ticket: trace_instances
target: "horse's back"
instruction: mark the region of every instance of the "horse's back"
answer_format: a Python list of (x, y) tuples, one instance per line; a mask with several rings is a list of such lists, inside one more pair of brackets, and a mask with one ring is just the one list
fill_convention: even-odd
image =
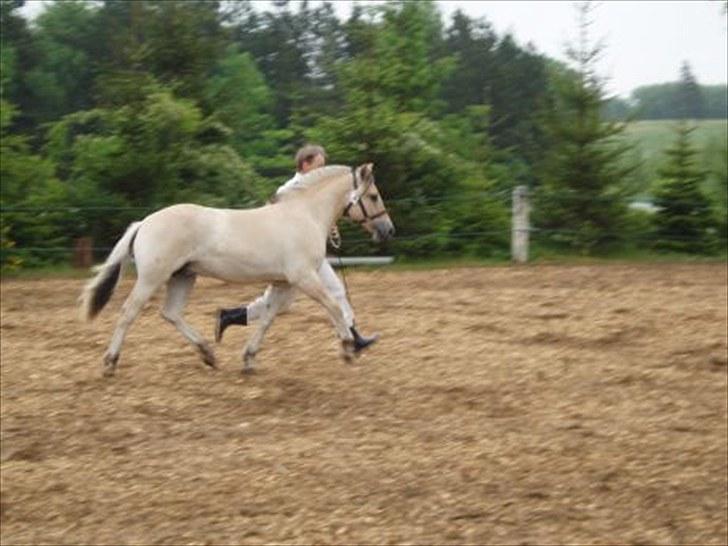
[(270, 238), (266, 236), (266, 227), (271, 225), (270, 211), (260, 214), (263, 208), (242, 210), (213, 208), (192, 204), (177, 204), (159, 210), (145, 218), (139, 231), (135, 248), (137, 266), (160, 278), (166, 277), (183, 268), (202, 275), (231, 280), (271, 275), (271, 258), (276, 252), (275, 245), (270, 245)]
[[(165, 278), (182, 268), (206, 276), (240, 282), (259, 280), (285, 280), (287, 271), (299, 268), (307, 253), (310, 240), (315, 238), (305, 219), (299, 219), (291, 207), (271, 205), (246, 210), (213, 208), (190, 204), (178, 204), (157, 211), (143, 220), (134, 248), (137, 266), (158, 278)], [(325, 246), (320, 249), (322, 260)]]
[(177, 204), (159, 210), (151, 214), (144, 219), (134, 242), (134, 257), (138, 268), (157, 270), (163, 275), (180, 268), (193, 259), (196, 251), (205, 246), (212, 237), (215, 224), (219, 223), (221, 210), (192, 204)]
[(158, 221), (162, 219), (182, 219), (193, 220), (198, 217), (207, 215), (224, 209), (216, 209), (195, 204), (189, 203), (184, 203), (167, 206), (152, 213), (144, 219), (145, 224), (150, 221)]

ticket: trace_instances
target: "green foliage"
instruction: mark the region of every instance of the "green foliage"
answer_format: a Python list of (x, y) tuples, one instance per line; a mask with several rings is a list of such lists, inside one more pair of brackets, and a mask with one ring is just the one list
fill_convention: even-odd
[(223, 54), (226, 42), (225, 32), (219, 19), (218, 3), (204, 0), (167, 0), (163, 2), (145, 2), (146, 33), (141, 56), (142, 63), (160, 80), (167, 83), (177, 83), (180, 94), (186, 97), (199, 97), (205, 85), (207, 76)]
[[(444, 84), (441, 96), (449, 112), (459, 112), (471, 105), (489, 105), (491, 120), (488, 131), (493, 143), (497, 148), (513, 152), (509, 162), (517, 158), (531, 166), (535, 164), (543, 147), (543, 136), (538, 123), (538, 115), (547, 94), (548, 78), (545, 60), (533, 50), (521, 48), (509, 34), (499, 38), (485, 20), (471, 20), (458, 10), (448, 30), (444, 49), (456, 56), (457, 63), (451, 75)], [(519, 182), (531, 183), (533, 178), (527, 175)]]
[(210, 154), (217, 155), (229, 133), (224, 126), (216, 132), (212, 131), (213, 123), (203, 119), (201, 110), (188, 100), (176, 98), (167, 90), (159, 86), (149, 87), (143, 101), (116, 109), (99, 109), (70, 115), (54, 125), (49, 132), (48, 153), (56, 162), (60, 172), (66, 173), (75, 185), (87, 179), (89, 187), (123, 196), (130, 203), (142, 203), (149, 206), (159, 206), (199, 194), (215, 194), (214, 179), (204, 179), (198, 175), (200, 166)]
[(33, 93), (34, 111), (38, 122), (50, 121), (72, 112), (88, 108), (92, 102), (91, 91), (96, 70), (93, 59), (94, 45), (99, 36), (97, 11), (88, 2), (72, 1), (53, 3), (36, 20), (37, 28), (36, 41), (39, 59), (35, 67), (27, 72), (27, 81)]
[(683, 122), (675, 127), (675, 143), (665, 151), (667, 159), (659, 172), (660, 180), (655, 192), (657, 204), (660, 208), (655, 216), (656, 233), (657, 239), (656, 245), (658, 249), (676, 252), (695, 253), (705, 253), (715, 250), (715, 238), (710, 228), (714, 226), (709, 199), (701, 192), (701, 186), (708, 173), (698, 167), (698, 153), (689, 140), (694, 128)]
[(435, 48), (442, 33), (442, 24), (438, 12), (433, 1), (390, 3), (382, 8), (383, 23), (366, 66), (354, 66), (355, 76), (371, 78), (370, 84), (386, 97), (398, 110), (431, 114), (437, 114), (441, 108), (438, 98), (443, 82), (452, 70), (454, 61), (448, 57), (435, 58)]
[[(56, 163), (69, 188), (69, 203), (76, 206), (99, 207), (98, 213), (92, 211), (72, 229), (74, 235), (93, 232), (100, 244), (108, 245), (117, 237), (125, 224), (156, 208), (179, 202), (194, 202), (217, 206), (241, 206), (261, 202), (266, 189), (255, 173), (228, 144), (229, 129), (214, 120), (204, 118), (200, 109), (190, 101), (173, 97), (170, 91), (157, 85), (147, 88), (143, 101), (116, 109), (98, 109), (66, 116), (49, 131), (48, 154)], [(110, 217), (103, 209), (120, 206), (123, 210), (116, 217)]]
[[(390, 208), (400, 236), (394, 244), (398, 252), (413, 255), (464, 252), (486, 254), (501, 246), (507, 221), (503, 203), (483, 200), (481, 194), (493, 188), (489, 164), (491, 148), (487, 134), (489, 109), (474, 107), (459, 115), (452, 114), (438, 122), (431, 117), (439, 108), (436, 98), (448, 71), (446, 60), (426, 78), (417, 76), (420, 71), (426, 72), (431, 54), (431, 31), (438, 25), (430, 3), (386, 5), (380, 29), (373, 40), (371, 53), (360, 56), (342, 69), (341, 78), (345, 91), (345, 107), (333, 116), (323, 116), (314, 128), (305, 133), (309, 139), (326, 143), (329, 154), (340, 162), (352, 164), (373, 160), (380, 189), (388, 200), (394, 201)], [(480, 190), (481, 196), (475, 195), (473, 190)], [(376, 62), (384, 57), (386, 63)]]
[(2, 32), (2, 46), (0, 50), (0, 59), (2, 71), (0, 75), (0, 81), (2, 92), (2, 99), (16, 107), (18, 113), (13, 122), (15, 126), (21, 126), (25, 128), (33, 124), (32, 117), (21, 114), (27, 105), (32, 105), (32, 91), (27, 81), (27, 74), (35, 65), (38, 56), (33, 35), (26, 21), (17, 11), (23, 3), (13, 0), (0, 0), (0, 25)]
[[(32, 153), (26, 138), (8, 133), (13, 119), (17, 112), (15, 108), (4, 100), (0, 100), (0, 158), (0, 178), (2, 182), (0, 194), (0, 208), (10, 207), (8, 211), (3, 210), (2, 221), (3, 251), (1, 260), (3, 267), (16, 266), (23, 262), (28, 266), (39, 262), (28, 257), (21, 259), (19, 247), (43, 247), (62, 246), (68, 243), (68, 239), (59, 221), (59, 212), (53, 209), (65, 203), (66, 189), (54, 176), (52, 163)], [(37, 208), (50, 209), (39, 214), (28, 214), (23, 210)], [(46, 260), (54, 256), (43, 256)]]
[(203, 98), (206, 110), (213, 112), (213, 117), (221, 122), (231, 130), (231, 144), (242, 157), (249, 158), (270, 153), (268, 143), (259, 137), (262, 133), (273, 129), (274, 122), (270, 112), (272, 105), (272, 93), (249, 53), (240, 53), (237, 48), (232, 47), (218, 65), (206, 84)]
[(303, 37), (304, 30), (310, 26), (310, 14), (306, 4), (301, 4), (299, 14), (290, 12), (288, 3), (284, 3), (276, 13), (267, 12), (261, 15), (251, 9), (246, 11), (241, 17), (233, 32), (234, 39), (240, 50), (249, 52), (266, 77), (275, 96), (273, 112), (276, 121), (279, 126), (286, 126), (294, 109), (301, 102), (307, 82), (308, 67)]
[[(271, 8), (249, 1), (153, 0), (51, 1), (31, 26), (16, 9), (23, 2), (0, 0), (3, 40), (0, 56), (2, 104), (2, 264), (31, 265), (66, 259), (75, 237), (93, 235), (100, 259), (129, 223), (164, 205), (184, 201), (220, 206), (248, 206), (261, 203), (292, 173), (294, 152), (307, 140), (325, 145), (331, 163), (352, 165), (371, 160), (399, 234), (389, 247), (370, 247), (357, 227), (345, 227), (346, 253), (392, 252), (411, 257), (453, 256), (504, 257), (508, 250), (510, 192), (516, 184), (540, 185), (535, 210), (546, 241), (584, 252), (600, 252), (646, 235), (654, 227), (643, 213), (626, 211), (625, 197), (632, 193), (648, 197), (657, 157), (669, 143), (640, 134), (641, 147), (631, 149), (619, 124), (601, 122), (602, 113), (618, 119), (632, 104), (608, 104), (591, 66), (591, 50), (574, 51), (576, 66), (567, 67), (517, 43), (511, 35), (498, 35), (485, 19), (471, 19), (460, 12), (446, 25), (434, 1), (396, 1), (373, 5), (354, 5), (348, 20), (339, 20), (331, 2), (273, 2)], [(726, 227), (725, 140), (701, 139), (696, 136), (708, 174), (702, 184), (720, 230)], [(683, 71), (684, 104), (702, 96), (703, 115), (725, 107), (725, 88), (698, 87), (687, 66)], [(638, 123), (630, 136), (644, 129)]]
[(606, 250), (622, 242), (624, 222), (627, 209), (623, 181), (633, 167), (624, 164), (622, 157), (630, 150), (629, 145), (618, 139), (624, 131), (624, 125), (603, 120), (601, 115), (606, 99), (602, 82), (594, 72), (594, 64), (601, 51), (600, 46), (591, 46), (588, 41), (588, 4), (581, 7), (581, 37), (578, 45), (569, 49), (568, 54), (575, 67), (575, 72), (562, 70), (554, 73), (554, 94), (551, 108), (544, 114), (544, 129), (549, 140), (549, 145), (540, 169), (540, 186), (537, 192), (535, 210), (536, 224), (547, 233), (552, 233), (551, 241), (555, 244), (587, 254)]
[(0, 94), (4, 97), (6, 96), (16, 78), (16, 62), (17, 64), (15, 48), (11, 46), (3, 46), (0, 50)]
[(445, 83), (443, 87), (443, 98), (446, 102), (447, 112), (458, 112), (470, 105), (488, 103), (489, 82), (494, 78), (495, 50), (498, 38), (491, 26), (484, 19), (472, 20), (461, 11), (457, 10), (454, 15), (452, 22), (446, 33), (445, 50), (453, 52), (456, 57), (456, 65), (451, 76)]
[(105, 0), (98, 14), (101, 28), (105, 29), (102, 41), (104, 48), (99, 53), (101, 66), (105, 73), (149, 73), (157, 80), (175, 89), (179, 95), (190, 98), (200, 97), (208, 75), (224, 53), (227, 41), (227, 33), (222, 24), (222, 14), (219, 10), (219, 2), (199, 0), (168, 0), (164, 2), (141, 0), (130, 2), (123, 0)]
[(0, 273), (6, 274), (4, 273), (14, 272), (20, 269), (23, 265), (23, 261), (21, 257), (12, 253), (16, 243), (11, 239), (10, 232), (13, 226), (7, 225), (3, 221), (0, 225)]

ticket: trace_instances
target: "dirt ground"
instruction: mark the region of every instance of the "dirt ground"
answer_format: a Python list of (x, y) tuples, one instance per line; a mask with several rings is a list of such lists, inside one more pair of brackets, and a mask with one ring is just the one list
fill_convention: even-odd
[[(216, 350), (221, 369), (208, 370), (178, 333), (158, 316), (159, 297), (148, 306), (127, 337), (116, 378), (101, 379), (101, 359), (130, 282), (125, 279), (97, 321), (89, 325), (77, 321), (75, 304), (82, 280), (4, 281), (1, 286), (2, 380), (1, 544), (355, 544), (392, 543), (425, 544), (724, 544), (728, 542), (726, 264), (471, 267), (410, 273), (385, 270), (347, 273), (362, 331), (381, 331), (382, 340), (352, 367), (340, 362), (334, 332), (322, 310), (302, 299), (274, 324), (259, 356), (256, 376), (240, 375), (242, 346), (252, 327), (231, 329)], [(191, 323), (211, 339), (214, 309), (249, 299), (261, 289), (201, 280), (186, 313)]]

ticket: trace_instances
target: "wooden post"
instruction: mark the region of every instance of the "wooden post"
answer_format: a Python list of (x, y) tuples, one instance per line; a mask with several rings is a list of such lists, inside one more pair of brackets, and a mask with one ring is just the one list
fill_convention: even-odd
[(530, 223), (529, 224), (530, 206), (527, 186), (520, 185), (514, 188), (512, 195), (512, 227), (511, 250), (512, 261), (519, 263), (526, 263), (528, 260)]
[(82, 237), (74, 240), (74, 249), (72, 262), (73, 268), (82, 268), (87, 269), (93, 265), (93, 239), (90, 237)]

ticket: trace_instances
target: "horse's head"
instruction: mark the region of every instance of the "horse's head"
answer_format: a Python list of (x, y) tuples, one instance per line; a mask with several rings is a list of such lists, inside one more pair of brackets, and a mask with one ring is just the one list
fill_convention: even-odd
[(343, 213), (353, 221), (362, 225), (372, 236), (373, 240), (378, 242), (393, 238), (395, 231), (395, 227), (387, 211), (374, 179), (372, 163), (366, 163), (352, 170), (354, 188), (349, 203)]

